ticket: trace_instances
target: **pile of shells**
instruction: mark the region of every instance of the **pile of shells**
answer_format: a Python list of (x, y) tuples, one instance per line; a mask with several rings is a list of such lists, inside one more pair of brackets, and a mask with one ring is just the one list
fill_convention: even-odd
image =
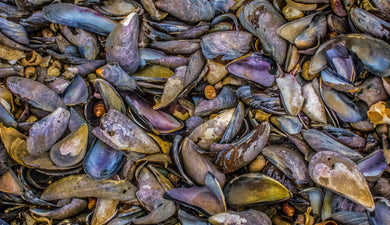
[(224, 225), (335, 225), (390, 225), (390, 151), (389, 146), (390, 126), (390, 0), (380, 0), (113, 0), (0, 0), (0, 224), (11, 225), (57, 224), (66, 225), (90, 224), (97, 225), (143, 224)]

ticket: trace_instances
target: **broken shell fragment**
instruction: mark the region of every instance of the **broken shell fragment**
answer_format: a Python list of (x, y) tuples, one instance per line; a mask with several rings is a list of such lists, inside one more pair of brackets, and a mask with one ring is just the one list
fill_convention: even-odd
[(386, 107), (386, 103), (382, 101), (380, 101), (370, 107), (369, 111), (367, 112), (368, 118), (370, 121), (374, 126), (375, 127), (378, 125), (382, 124), (386, 124), (390, 125), (390, 108), (388, 108)]

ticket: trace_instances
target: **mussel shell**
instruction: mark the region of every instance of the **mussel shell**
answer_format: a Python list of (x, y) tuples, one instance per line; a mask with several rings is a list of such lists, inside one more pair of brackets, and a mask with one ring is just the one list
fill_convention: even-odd
[(70, 85), (65, 89), (63, 99), (65, 104), (69, 106), (80, 104), (84, 104), (87, 102), (88, 96), (88, 89), (87, 85), (83, 79), (80, 75), (76, 75), (73, 79)]
[(319, 12), (315, 13), (313, 13), (307, 16), (284, 24), (278, 28), (277, 32), (279, 35), (293, 44), (295, 41), (296, 37), (298, 37), (310, 24), (315, 16), (319, 14)]
[(225, 144), (229, 143), (235, 138), (238, 133), (240, 128), (243, 123), (245, 115), (245, 110), (244, 105), (242, 102), (238, 102), (237, 106), (234, 112), (233, 117), (229, 123), (219, 143), (221, 144)]
[(127, 180), (122, 180), (118, 181), (112, 180), (97, 181), (90, 178), (85, 174), (78, 174), (65, 177), (51, 184), (45, 189), (40, 198), (47, 201), (63, 199), (67, 198), (80, 197), (91, 197), (108, 199), (115, 200), (127, 201), (136, 199), (135, 193), (137, 188)]
[(376, 197), (375, 200), (375, 211), (371, 213), (368, 213), (368, 217), (370, 222), (370, 224), (374, 225), (389, 224), (390, 224), (390, 201), (382, 197)]
[(201, 48), (200, 44), (201, 40), (197, 39), (191, 39), (189, 40), (182, 40), (162, 41), (155, 41), (151, 43), (150, 43), (149, 47), (163, 51), (166, 53), (173, 54), (192, 54)]
[[(390, 39), (390, 35), (389, 31), (390, 23), (377, 17), (361, 8), (357, 7), (352, 7), (350, 11), (350, 18), (353, 23), (358, 29), (364, 33), (368, 33), (371, 34), (375, 37), (385, 40), (389, 40)], [(362, 21), (361, 18), (365, 18)]]
[(40, 171), (44, 171), (46, 173), (56, 173), (65, 175), (66, 174), (72, 174), (80, 172), (81, 168), (81, 163), (72, 166), (66, 167), (56, 166), (58, 165), (54, 164), (50, 157), (50, 152), (46, 152), (38, 155), (28, 155), (24, 157), (23, 158), (23, 163), (25, 163), (25, 165), (29, 167), (34, 168)]
[(3, 34), (7, 36), (11, 39), (21, 44), (28, 44), (29, 42), (29, 40), (26, 32), (24, 28), (24, 27), (17, 23), (15, 23), (6, 19), (5, 19), (2, 17), (0, 17), (0, 30)]
[(60, 208), (56, 209), (47, 209), (39, 208), (29, 209), (32, 213), (42, 217), (46, 217), (52, 219), (56, 219), (58, 220), (67, 218), (76, 215), (86, 209), (88, 204), (86, 200), (75, 198), (73, 198), (71, 202)]
[(367, 142), (366, 138), (363, 137), (353, 132), (343, 128), (339, 127), (335, 127), (328, 125), (327, 125), (323, 127), (323, 132), (329, 136), (333, 138), (342, 144), (354, 149), (361, 149), (366, 147)]
[(61, 167), (67, 167), (75, 165), (79, 163), (83, 159), (86, 152), (87, 145), (88, 139), (88, 128), (86, 124), (82, 124), (78, 129), (74, 131), (62, 140), (58, 142), (51, 148), (50, 153), (50, 157), (53, 162), (57, 165)]
[(14, 165), (14, 163), (8, 154), (6, 149), (5, 148), (4, 144), (1, 141), (0, 144), (0, 176), (4, 174), (9, 168)]
[(107, 110), (114, 109), (119, 111), (122, 113), (126, 113), (126, 107), (124, 102), (120, 95), (112, 85), (105, 80), (101, 79), (95, 79), (95, 86), (97, 90), (100, 94), (104, 102), (104, 104), (107, 109)]
[(264, 122), (259, 125), (252, 131), (245, 136), (238, 142), (232, 144), (232, 146), (220, 152), (217, 158), (215, 163), (218, 168), (225, 173), (229, 173), (234, 171), (248, 164), (257, 157), (258, 154), (260, 153), (267, 142), (269, 137), (271, 128), (269, 122)]
[(138, 50), (139, 22), (138, 15), (135, 13), (130, 13), (128, 16), (115, 26), (115, 27), (107, 38), (105, 45), (106, 55), (106, 59), (108, 63), (113, 62), (117, 62), (126, 72), (130, 74), (136, 71), (140, 63), (140, 59)]
[(252, 53), (245, 56), (236, 59), (228, 64), (226, 68), (231, 73), (236, 76), (253, 81), (265, 87), (268, 87), (273, 85), (276, 79), (282, 72), (279, 66), (271, 59), (267, 57), (260, 53)]
[(99, 34), (104, 35), (108, 35), (114, 28), (116, 26), (116, 22), (106, 17), (95, 11), (88, 8), (78, 6), (73, 4), (63, 3), (55, 3), (57, 4), (52, 4), (43, 8), (43, 14), (45, 18), (51, 22), (56, 23), (62, 24), (67, 26), (74, 27), (90, 31)]
[(119, 0), (108, 0), (104, 1), (99, 4), (94, 4), (93, 7), (95, 10), (105, 15), (112, 17), (122, 17), (126, 16), (131, 13), (136, 12), (136, 13), (140, 11), (140, 9), (142, 10), (140, 6), (137, 2), (133, 1)]
[(159, 182), (150, 170), (145, 167), (143, 167), (139, 173), (138, 177), (137, 178), (138, 185), (138, 189), (136, 193), (137, 198), (141, 205), (149, 211), (153, 211), (153, 202), (157, 200), (162, 198), (165, 192), (163, 188), (161, 186)]
[(215, 113), (225, 109), (235, 107), (237, 103), (237, 99), (232, 89), (225, 86), (224, 86), (221, 91), (216, 98), (210, 100), (204, 99), (199, 100), (196, 105), (195, 108), (194, 115), (202, 117), (203, 116), (207, 116), (213, 113)]
[(127, 74), (117, 63), (109, 63), (101, 67), (96, 70), (96, 73), (101, 77), (112, 84), (116, 87), (121, 90), (125, 90), (134, 91), (137, 89), (137, 85), (135, 79)]
[(188, 138), (183, 139), (183, 144), (181, 152), (183, 164), (183, 166), (186, 172), (195, 183), (199, 185), (205, 185), (205, 179), (208, 172), (214, 175), (218, 180), (221, 186), (224, 186), (225, 180), (226, 179), (224, 174), (217, 170), (214, 164), (209, 161), (206, 157), (198, 153), (198, 147), (194, 144), (192, 140)]
[(204, 0), (179, 0), (181, 1), (173, 0), (159, 0), (155, 2), (156, 7), (183, 21), (191, 23), (202, 21), (206, 21), (211, 20), (214, 16), (216, 14), (210, 1)]
[(375, 5), (376, 6), (377, 6), (380, 11), (384, 13), (390, 13), (390, 3), (386, 0), (373, 0), (373, 2)]
[(299, 35), (295, 38), (294, 43), (297, 47), (298, 49), (303, 50), (314, 48), (319, 44), (319, 40), (323, 38), (325, 36), (327, 28), (326, 17), (323, 15), (318, 15), (313, 18), (313, 19), (308, 27)]
[(169, 77), (164, 87), (164, 91), (163, 92), (160, 100), (157, 104), (153, 106), (153, 109), (159, 109), (165, 107), (174, 101), (183, 90), (185, 86), (184, 87), (184, 83), (187, 67), (188, 66), (181, 66), (175, 69), (175, 73), (173, 76)]
[[(3, 107), (3, 105), (0, 101), (0, 122), (4, 124), (7, 127), (12, 127), (16, 128), (18, 124), (14, 117), (13, 116), (7, 109)], [(3, 100), (2, 97), (0, 100)]]
[(279, 169), (289, 178), (296, 184), (300, 187), (302, 187), (311, 183), (310, 177), (309, 176), (308, 167), (306, 162), (301, 154), (295, 150), (290, 149), (286, 147), (283, 147), (275, 145), (271, 145), (266, 147), (262, 150), (262, 154), (270, 161)]
[(337, 152), (355, 161), (356, 161), (363, 158), (359, 153), (348, 147), (338, 142), (332, 138), (318, 130), (314, 129), (310, 129), (306, 130), (302, 130), (302, 134), (307, 143), (316, 151), (332, 151)]
[(300, 112), (302, 108), (304, 103), (304, 99), (302, 95), (302, 89), (296, 78), (292, 75), (286, 73), (284, 77), (280, 77), (276, 79), (276, 82), (279, 88), (282, 102), (284, 107), (286, 111), (289, 115), (295, 116)]
[(380, 178), (382, 174), (388, 167), (384, 154), (383, 150), (379, 150), (369, 155), (358, 163), (357, 165), (359, 169), (360, 172), (365, 176), (368, 181), (375, 182)]
[(32, 13), (29, 17), (21, 19), (19, 23), (21, 25), (27, 30), (25, 31), (32, 32), (41, 30), (45, 28), (49, 22), (44, 17), (41, 10), (36, 12)]
[(68, 123), (70, 115), (69, 111), (61, 107), (59, 107), (54, 111), (46, 117), (37, 122), (30, 128), (29, 132), (29, 136), (26, 141), (27, 147), (28, 152), (33, 155), (37, 155), (44, 152), (48, 151), (57, 141), (65, 133)]
[(14, 76), (12, 76), (7, 78), (6, 84), (10, 91), (15, 94), (19, 96), (34, 107), (49, 112), (55, 111), (54, 110), (59, 107), (65, 107), (65, 105), (61, 98), (51, 89), (39, 82), (30, 79)]
[(201, 187), (193, 186), (189, 188), (176, 188), (169, 191), (163, 196), (166, 198), (172, 200), (179, 203), (196, 210), (207, 215), (213, 215), (219, 213), (224, 212), (224, 208), (218, 197), (206, 186)]
[(186, 224), (201, 225), (208, 225), (209, 223), (205, 220), (198, 217), (192, 215), (181, 209), (179, 209), (178, 212), (178, 216), (182, 224)]
[(222, 112), (212, 119), (209, 120), (200, 125), (196, 128), (193, 131), (189, 136), (200, 148), (204, 149), (208, 149), (214, 142), (218, 142), (222, 137), (233, 116), (235, 109), (231, 108), (226, 110)]
[(236, 208), (254, 205), (259, 204), (271, 204), (277, 202), (284, 201), (290, 199), (292, 195), (289, 190), (277, 181), (267, 176), (260, 174), (251, 173), (247, 173), (239, 176), (233, 179), (225, 186), (224, 191), (226, 198), (227, 202), (231, 207)]
[(384, 82), (386, 82), (382, 80), (387, 79), (385, 78), (375, 77), (371, 79), (367, 79), (364, 83), (359, 86), (359, 88), (361, 91), (357, 96), (357, 97), (365, 102), (369, 106), (371, 106), (380, 101), (384, 101), (387, 99), (388, 95), (387, 91), (386, 91)]
[(209, 218), (209, 222), (214, 225), (223, 225), (232, 223), (237, 224), (241, 224), (241, 221), (245, 221), (244, 224), (248, 224), (267, 225), (271, 225), (272, 223), (269, 217), (265, 213), (251, 209), (250, 210), (241, 212), (228, 212), (217, 214)]
[(348, 34), (346, 35), (340, 35), (333, 38), (322, 44), (313, 57), (310, 64), (309, 71), (312, 74), (318, 73), (327, 67), (325, 56), (325, 51), (340, 43), (342, 43), (349, 49), (356, 54), (359, 59), (363, 62), (365, 69), (374, 74), (382, 77), (386, 77), (390, 75), (390, 45), (384, 41), (367, 35), (361, 34)]
[(342, 224), (349, 225), (357, 225), (355, 224), (364, 225), (368, 225), (370, 224), (367, 217), (366, 213), (358, 212), (354, 212), (347, 211), (343, 212), (333, 213), (331, 216), (332, 219)]
[(202, 51), (206, 59), (213, 59), (219, 56), (223, 56), (221, 60), (230, 60), (235, 59), (242, 56), (247, 53), (250, 49), (250, 45), (253, 35), (250, 33), (242, 31), (226, 31), (222, 32), (216, 32), (206, 35), (202, 37), (201, 45)]
[(243, 27), (259, 38), (265, 51), (269, 53), (275, 60), (281, 66), (284, 62), (287, 51), (288, 46), (286, 41), (280, 37), (277, 33), (277, 29), (285, 23), (283, 16), (272, 6), (272, 4), (265, 0), (254, 0), (244, 5), (242, 11), (240, 12), (239, 19)]
[(164, 199), (159, 199), (153, 202), (153, 211), (149, 214), (143, 217), (140, 217), (131, 221), (135, 224), (158, 224), (168, 219), (173, 216), (176, 212), (176, 206), (174, 202)]
[(282, 130), (292, 135), (300, 133), (302, 129), (302, 124), (298, 118), (293, 116), (280, 116), (282, 117), (278, 117), (277, 120), (279, 123)]
[(21, 182), (11, 168), (4, 173), (4, 174), (0, 176), (0, 191), (6, 193), (10, 194), (21, 195), (23, 190), (23, 187)]
[(367, 119), (367, 107), (364, 106), (364, 104), (358, 104), (350, 100), (346, 94), (342, 92), (333, 89), (322, 83), (321, 90), (321, 95), (324, 102), (329, 108), (333, 110), (342, 121), (347, 122), (359, 122)]
[(131, 111), (135, 114), (135, 116), (147, 125), (156, 135), (163, 134), (169, 134), (180, 131), (184, 127), (184, 123), (180, 120), (179, 120), (167, 113), (161, 110), (153, 110), (153, 107), (137, 94), (135, 93), (126, 92), (122, 94), (126, 102), (130, 107)]
[(369, 188), (367, 181), (358, 169), (355, 163), (341, 154), (336, 152), (326, 151), (322, 151), (315, 154), (311, 159), (309, 165), (309, 172), (310, 176), (317, 184), (330, 189), (363, 206), (370, 211), (374, 211), (375, 207), (374, 201)]
[(322, 71), (321, 72), (321, 78), (324, 83), (325, 84), (331, 87), (336, 90), (344, 92), (353, 92), (357, 90), (358, 88), (352, 83), (348, 81), (346, 81), (342, 79), (333, 71), (328, 68)]
[(133, 122), (125, 115), (116, 110), (112, 109), (101, 119), (101, 125), (93, 130), (93, 134), (107, 144), (113, 148), (119, 150), (125, 150), (134, 151), (140, 153), (150, 153), (148, 154), (159, 152), (160, 150), (156, 143), (139, 127)]
[(327, 61), (330, 68), (330, 73), (335, 75), (337, 79), (342, 80), (347, 84), (351, 84), (355, 83), (360, 76), (363, 70), (363, 64), (354, 52), (349, 49), (341, 44), (336, 44), (331, 48), (325, 51), (325, 57)]
[(86, 174), (90, 177), (95, 180), (103, 180), (111, 177), (118, 172), (122, 165), (121, 161), (123, 157), (123, 153), (114, 149), (107, 145), (103, 141), (97, 140), (88, 153), (84, 160), (84, 170)]

